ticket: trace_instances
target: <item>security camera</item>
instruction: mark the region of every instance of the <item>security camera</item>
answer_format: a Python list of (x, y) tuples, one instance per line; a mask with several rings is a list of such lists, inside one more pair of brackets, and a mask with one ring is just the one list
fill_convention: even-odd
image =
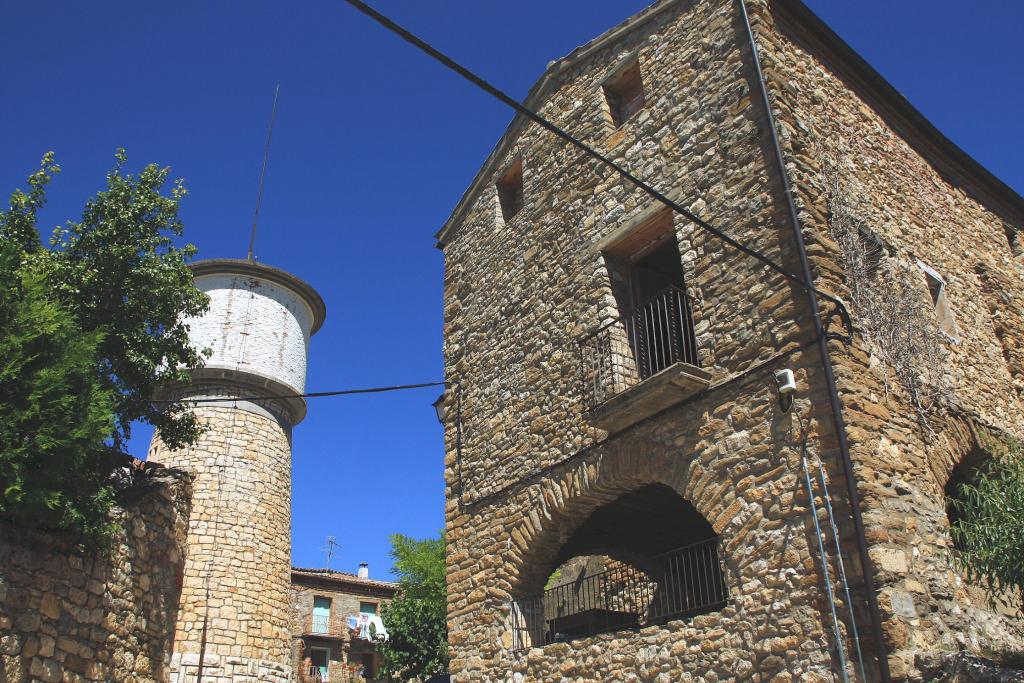
[(782, 395), (792, 394), (796, 392), (797, 388), (793, 371), (787, 368), (776, 371), (775, 378), (779, 393)]
[(780, 407), (783, 413), (788, 413), (792, 405), (794, 395), (797, 389), (796, 383), (793, 371), (787, 368), (776, 371), (774, 378), (776, 383), (779, 395)]

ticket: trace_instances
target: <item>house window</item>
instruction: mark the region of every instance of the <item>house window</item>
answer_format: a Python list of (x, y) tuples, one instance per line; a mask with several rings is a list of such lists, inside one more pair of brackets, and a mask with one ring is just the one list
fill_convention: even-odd
[(919, 261), (918, 264), (924, 273), (939, 328), (943, 333), (950, 337), (955, 338), (958, 333), (946, 290), (946, 283), (942, 276), (925, 264)]
[(510, 220), (519, 212), (523, 205), (523, 166), (521, 160), (517, 160), (498, 182), (496, 186), (503, 219), (506, 221)]
[(310, 650), (310, 675), (313, 680), (319, 682), (329, 682), (329, 669), (330, 651), (326, 648), (312, 647)]
[(614, 126), (619, 127), (641, 109), (645, 100), (639, 61), (635, 61), (630, 65), (619, 72), (603, 86), (605, 96)]
[(629, 346), (634, 356), (639, 379), (645, 379), (679, 362), (698, 365), (692, 317), (679, 248), (673, 228), (671, 212), (662, 211), (630, 232), (622, 239), (605, 250), (605, 256), (614, 295), (625, 326)]
[(370, 615), (376, 615), (377, 613), (378, 604), (374, 602), (365, 602), (361, 601), (359, 609), (360, 613)]
[(329, 632), (329, 622), (331, 603), (331, 599), (326, 597), (315, 596), (313, 604), (312, 627), (312, 632), (325, 634)]
[(858, 237), (863, 263), (863, 272), (870, 281), (876, 278), (882, 260), (886, 255), (886, 249), (884, 244), (880, 237), (873, 232), (864, 228), (858, 229)]
[(1011, 252), (1012, 256), (1016, 258), (1024, 255), (1024, 240), (1021, 239), (1019, 231), (1007, 224), (1004, 226), (1004, 230)]

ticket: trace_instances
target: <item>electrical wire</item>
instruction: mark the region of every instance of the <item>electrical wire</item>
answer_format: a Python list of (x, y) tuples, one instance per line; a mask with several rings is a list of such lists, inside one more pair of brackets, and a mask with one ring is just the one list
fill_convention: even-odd
[(851, 319), (843, 302), (836, 297), (820, 290), (758, 251), (746, 246), (690, 211), (607, 157), (524, 105), (387, 17), (360, 0), (343, 0), (353, 7), (464, 78), (529, 119), (612, 169), (656, 200), (741, 252), (759, 261), (788, 280), (834, 304), (846, 327), (851, 329)]
[(380, 393), (431, 387), (457, 385), (453, 380), (438, 381), (413, 384), (316, 392), (284, 394), (273, 394), (250, 396), (233, 396), (152, 400), (153, 404), (166, 404), (185, 403), (196, 404), (243, 400), (248, 401), (271, 400), (302, 398), (318, 398), (347, 395)]

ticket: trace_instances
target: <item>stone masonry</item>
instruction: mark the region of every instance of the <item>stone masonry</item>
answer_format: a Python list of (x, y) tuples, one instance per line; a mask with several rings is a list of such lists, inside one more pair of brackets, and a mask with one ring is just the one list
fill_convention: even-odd
[[(923, 680), (923, 663), (959, 649), (984, 657), (1024, 650), (1021, 623), (991, 608), (953, 567), (944, 489), (958, 462), (1024, 434), (1021, 406), (1024, 269), (1009, 243), (1024, 224), (1024, 202), (950, 144), (797, 0), (747, 3), (787, 167), (779, 169), (772, 150), (768, 115), (759, 98), (754, 59), (737, 0), (667, 0), (654, 6), (550, 65), (526, 103), (712, 224), (795, 273), (801, 273), (800, 252), (782, 188), (782, 172), (793, 186), (802, 235), (816, 286), (849, 301), (848, 285), (830, 232), (820, 142), (848, 139), (853, 160), (850, 182), (872, 207), (868, 219), (894, 256), (941, 272), (960, 335), (948, 339), (953, 395), (933, 437), (923, 433), (907, 397), (886, 381), (855, 327), (852, 344), (828, 341), (857, 498), (848, 495), (846, 469), (806, 291), (677, 215), (659, 219), (664, 208), (610, 171), (521, 117), (514, 120), (437, 237), (445, 255), (445, 354), (447, 374), (461, 390), (461, 449), (453, 421), (446, 432), (449, 628), (454, 681), (832, 680), (839, 666), (822, 567), (838, 591), (836, 553), (820, 555), (801, 467), (801, 451), (824, 465), (853, 601), (837, 596), (841, 645), (853, 657), (851, 616), (856, 618), (868, 679)], [(716, 535), (728, 602), (711, 613), (547, 644), (516, 645), (515, 624), (523, 602), (539, 596), (578, 530), (625, 495), (656, 484), (694, 507)], [(700, 370), (710, 373), (709, 387), (611, 434), (595, 425), (581, 371), (586, 340), (601, 329), (619, 330), (625, 363), (632, 362), (616, 288), (615, 249), (645, 233), (654, 220), (669, 220), (692, 312)], [(619, 122), (609, 88), (638, 63), (644, 100), (636, 112)], [(772, 373), (792, 368), (799, 388), (791, 411), (781, 409)], [(522, 172), (521, 208), (513, 214), (498, 196), (501, 182)], [(626, 532), (593, 554), (626, 561)], [(864, 516), (866, 559), (860, 551), (853, 506)], [(877, 639), (866, 588), (870, 578), (878, 601)], [(668, 520), (649, 519), (632, 532), (639, 537)], [(838, 317), (824, 314), (832, 332), (851, 332)], [(817, 484), (813, 494), (822, 524), (823, 491)], [(851, 659), (848, 674), (861, 678)]]
[(188, 533), (188, 548), (171, 667), (170, 683), (192, 681), (202, 666), (202, 679), (213, 683), (245, 680), (283, 683), (291, 679), (291, 615), (289, 605), (290, 568), (291, 430), (305, 415), (305, 401), (294, 396), (304, 391), (308, 340), (324, 321), (325, 307), (318, 294), (306, 283), (283, 271), (250, 261), (223, 259), (193, 263), (196, 286), (210, 296), (210, 310), (197, 320), (188, 321), (192, 344), (212, 351), (204, 368), (194, 371), (190, 383), (169, 395), (182, 399), (197, 399), (193, 410), (206, 429), (196, 445), (172, 452), (155, 437), (148, 458), (195, 472), (193, 507)]
[(174, 667), (181, 681), (195, 678), (205, 616), (207, 623), (205, 680), (235, 680), (236, 676), (251, 676), (256, 680), (288, 680), (289, 611), (287, 601), (290, 559), (290, 491), (291, 459), (289, 435), (275, 419), (238, 409), (200, 406), (195, 411), (207, 428), (197, 444), (184, 451), (169, 452), (157, 441), (148, 458), (194, 471), (196, 482), (188, 540), (188, 559), (175, 635)]
[(110, 551), (83, 555), (70, 542), (37, 532), (28, 533), (8, 527), (0, 528), (0, 680), (9, 683), (33, 681), (110, 681), (129, 682), (166, 681), (169, 673), (174, 627), (184, 565), (186, 535), (191, 499), (191, 476), (181, 471), (139, 463), (133, 469), (133, 481), (122, 504), (113, 511), (123, 530), (112, 540)]

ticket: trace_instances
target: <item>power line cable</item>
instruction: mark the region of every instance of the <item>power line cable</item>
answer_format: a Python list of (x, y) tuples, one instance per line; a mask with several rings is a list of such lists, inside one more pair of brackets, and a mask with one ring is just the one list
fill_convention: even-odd
[(250, 401), (301, 398), (316, 398), (347, 395), (365, 394), (389, 392), (430, 387), (456, 385), (457, 381), (451, 380), (401, 385), (316, 392), (283, 394), (273, 394), (250, 396), (232, 396), (153, 400), (152, 403), (160, 404), (183, 403), (208, 403), (238, 400)]
[(387, 17), (360, 0), (344, 0), (349, 4), (381, 25), (502, 102), (555, 135), (576, 147), (591, 157), (606, 165), (658, 201), (739, 251), (758, 260), (788, 280), (834, 304), (848, 329), (852, 328), (850, 316), (843, 302), (836, 297), (820, 290), (758, 251), (746, 246), (690, 211), (613, 161), (510, 96)]

